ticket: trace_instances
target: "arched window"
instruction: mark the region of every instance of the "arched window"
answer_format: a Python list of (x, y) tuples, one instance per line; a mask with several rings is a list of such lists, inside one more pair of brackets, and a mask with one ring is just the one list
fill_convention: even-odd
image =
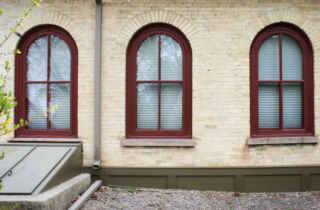
[(174, 27), (164, 24), (154, 24), (145, 27), (138, 31), (131, 40), (127, 50), (127, 63), (126, 112), (126, 130), (127, 138), (191, 138), (192, 108), (192, 55), (190, 45), (184, 34)]
[(261, 31), (255, 38), (252, 44), (250, 52), (250, 91), (251, 102), (250, 106), (251, 112), (251, 137), (259, 137), (314, 136), (314, 130), (313, 85), (313, 53), (311, 44), (305, 34), (299, 29), (291, 24), (279, 23), (270, 26)]
[[(78, 54), (76, 45), (70, 34), (60, 27), (49, 25), (44, 25), (31, 30), (24, 35), (19, 43), (18, 47), (22, 54), (16, 55), (15, 88), (15, 94), (18, 105), (15, 109), (15, 123), (18, 123), (20, 119), (36, 119), (36, 114), (40, 117), (29, 125), (20, 129), (15, 132), (16, 137), (77, 137), (77, 76)], [(42, 110), (46, 112), (48, 107), (54, 104), (58, 105), (58, 110), (53, 111), (49, 110), (48, 117), (43, 116)]]

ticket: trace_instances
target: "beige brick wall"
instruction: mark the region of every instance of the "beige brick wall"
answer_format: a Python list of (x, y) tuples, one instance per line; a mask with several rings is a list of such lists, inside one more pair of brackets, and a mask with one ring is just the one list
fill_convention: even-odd
[[(90, 154), (85, 153), (85, 158), (90, 159), (93, 142), (93, 100), (94, 90), (93, 86), (94, 74), (94, 35), (95, 1), (51, 1), (43, 0), (41, 7), (37, 7), (30, 13), (30, 17), (25, 19), (23, 27), (20, 27), (16, 30), (22, 35), (27, 31), (34, 27), (44, 24), (50, 24), (57, 25), (67, 30), (75, 40), (78, 48), (79, 56), (78, 80), (79, 84), (78, 89), (79, 96), (78, 101), (78, 131), (79, 139), (82, 140), (86, 149)], [(8, 0), (0, 0), (0, 8), (4, 9), (4, 13), (0, 18), (0, 41), (4, 35), (8, 33), (15, 22), (23, 12), (23, 9), (27, 9), (29, 1), (23, 0), (18, 0), (14, 1)], [(9, 40), (0, 51), (12, 49), (16, 47), (19, 41), (17, 35), (12, 35)], [(5, 60), (8, 59), (11, 63), (13, 68), (14, 57), (0, 57), (0, 71), (3, 72), (3, 65)], [(14, 81), (14, 68), (13, 69), (9, 77), (10, 81), (8, 86), (8, 90), (13, 90)], [(12, 135), (0, 138), (0, 142), (6, 142), (7, 139), (12, 137)]]
[[(105, 0), (103, 6), (102, 35), (102, 88), (101, 92), (102, 116), (101, 126), (102, 130), (102, 166), (111, 166), (239, 166), (296, 165), (319, 164), (320, 157), (318, 145), (275, 145), (247, 147), (246, 140), (250, 135), (249, 61), (249, 48), (256, 33), (266, 26), (279, 21), (292, 23), (301, 28), (309, 37), (314, 49), (315, 111), (316, 134), (320, 134), (320, 89), (320, 4), (315, 0), (271, 0), (262, 2), (258, 0), (214, 0)], [(140, 147), (128, 148), (120, 147), (121, 139), (125, 139), (125, 96), (126, 62), (125, 58), (126, 48), (132, 35), (142, 26), (157, 22), (164, 22), (178, 27), (187, 37), (191, 43), (193, 55), (193, 137), (196, 141), (195, 148), (146, 148)], [(75, 39), (79, 49), (79, 129), (78, 136), (84, 143), (84, 165), (93, 165), (93, 113), (94, 31), (94, 1), (45, 1), (42, 6), (33, 12), (29, 25), (22, 29), (22, 33), (35, 25), (42, 24), (46, 22), (59, 25), (67, 29)], [(25, 1), (7, 1), (0, 0), (1, 6), (10, 11), (10, 15), (0, 18), (0, 36), (16, 18), (15, 14), (27, 5)], [(11, 46), (15, 46), (17, 41), (13, 39)]]

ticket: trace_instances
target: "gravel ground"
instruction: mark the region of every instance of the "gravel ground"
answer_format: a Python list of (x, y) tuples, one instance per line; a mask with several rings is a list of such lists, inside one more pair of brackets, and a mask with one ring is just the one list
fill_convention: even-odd
[(106, 210), (122, 209), (129, 210), (171, 210), (178, 209), (207, 210), (212, 209), (231, 210), (252, 209), (293, 210), (300, 209), (304, 210), (315, 209), (320, 209), (320, 192), (290, 193), (243, 193), (225, 192), (203, 191), (177, 190), (142, 189), (127, 189), (104, 187), (102, 187), (94, 193), (81, 209), (82, 210), (93, 210), (97, 209)]

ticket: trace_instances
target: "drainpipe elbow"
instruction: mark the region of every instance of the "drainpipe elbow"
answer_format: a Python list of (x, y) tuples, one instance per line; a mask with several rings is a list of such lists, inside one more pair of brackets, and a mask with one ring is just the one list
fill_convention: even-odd
[(99, 169), (100, 167), (101, 161), (100, 160), (96, 160), (93, 165), (93, 169)]

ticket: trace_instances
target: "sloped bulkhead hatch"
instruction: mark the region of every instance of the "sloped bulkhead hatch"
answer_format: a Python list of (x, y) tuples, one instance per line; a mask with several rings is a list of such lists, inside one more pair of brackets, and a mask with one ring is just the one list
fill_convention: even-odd
[(5, 152), (5, 158), (0, 161), (0, 177), (3, 187), (1, 190), (1, 194), (8, 194), (33, 195), (38, 194), (71, 178), (79, 174), (81, 169), (82, 162), (81, 153), (81, 143), (9, 143), (5, 144), (0, 144), (0, 153)]

